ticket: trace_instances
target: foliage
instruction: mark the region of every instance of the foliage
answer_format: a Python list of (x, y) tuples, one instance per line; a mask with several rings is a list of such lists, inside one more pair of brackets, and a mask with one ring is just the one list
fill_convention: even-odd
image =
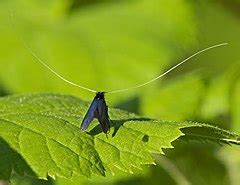
[[(240, 144), (238, 135), (226, 131), (209, 125), (187, 122), (177, 122), (161, 121), (146, 119), (119, 110), (111, 109), (110, 111), (113, 124), (108, 138), (102, 133), (99, 125), (94, 124), (95, 126), (88, 134), (79, 132), (79, 122), (83, 117), (87, 109), (87, 104), (76, 98), (69, 96), (50, 94), (35, 94), (37, 95), (19, 96), (12, 96), (0, 99), (0, 134), (3, 141), (1, 142), (6, 149), (1, 156), (8, 156), (2, 159), (1, 179), (8, 179), (13, 170), (22, 174), (35, 175), (40, 178), (54, 177), (57, 176), (69, 178), (76, 174), (89, 177), (93, 174), (101, 175), (105, 176), (107, 172), (113, 174), (118, 170), (133, 173), (134, 169), (141, 169), (141, 165), (146, 164), (155, 164), (150, 153), (163, 154), (163, 148), (172, 148), (171, 142), (183, 135), (186, 140), (207, 140), (221, 143), (232, 144)], [(12, 162), (14, 167), (12, 168)]]
[[(35, 92), (58, 92), (75, 95), (89, 101), (92, 97), (88, 94), (66, 85), (34, 61), (18, 39), (9, 24), (9, 14), (13, 13), (13, 20), (17, 33), (30, 45), (32, 49), (52, 67), (61, 74), (69, 79), (87, 86), (101, 90), (107, 90), (131, 86), (150, 79), (196, 51), (207, 46), (222, 42), (229, 42), (228, 47), (220, 48), (197, 57), (161, 80), (145, 88), (118, 94), (107, 97), (109, 107), (117, 107), (137, 113), (143, 117), (155, 118), (159, 120), (174, 120), (181, 124), (186, 120), (208, 123), (239, 133), (239, 93), (239, 64), (240, 59), (239, 50), (240, 45), (239, 34), (239, 0), (226, 1), (222, 0), (193, 1), (181, 0), (168, 1), (140, 0), (118, 1), (106, 0), (78, 0), (42, 1), (38, 0), (24, 1), (0, 1), (0, 42), (0, 95)], [(239, 147), (223, 147), (200, 142), (182, 142), (188, 139), (196, 139), (191, 135), (185, 135), (173, 142), (174, 150), (164, 150), (165, 156), (154, 155), (154, 162), (158, 165), (149, 167), (141, 165), (142, 171), (134, 170), (134, 174), (117, 171), (113, 177), (107, 173), (108, 178), (97, 177), (93, 176), (91, 181), (82, 178), (82, 175), (73, 174), (72, 181), (58, 177), (56, 181), (51, 178), (44, 182), (51, 184), (107, 184), (154, 184), (158, 182), (164, 184), (210, 184), (235, 185), (239, 184)], [(35, 171), (29, 167), (28, 161), (14, 148), (6, 140), (1, 140), (0, 156), (7, 162), (7, 166), (0, 164), (0, 169), (5, 169), (3, 176), (9, 177), (11, 166), (21, 176), (25, 173), (36, 176)], [(23, 177), (14, 174), (11, 178), (12, 184), (43, 184), (31, 178)], [(207, 133), (205, 128), (192, 127), (181, 129), (182, 134), (200, 130), (202, 135), (211, 133), (216, 128), (207, 126)], [(79, 116), (74, 122), (75, 132), (79, 134), (78, 128), (84, 111), (75, 113)], [(112, 139), (109, 134), (109, 140), (116, 138), (122, 129), (128, 126), (131, 122), (126, 122)], [(116, 109), (111, 109), (112, 116), (118, 118), (115, 114)], [(100, 134), (86, 136), (91, 137), (105, 137)], [(17, 130), (12, 130), (4, 136), (10, 135)], [(218, 130), (224, 138), (226, 133)], [(206, 135), (200, 140), (210, 139)], [(86, 110), (85, 102), (82, 107)], [(146, 120), (147, 124), (153, 120)], [(120, 112), (125, 115), (129, 113)], [(94, 122), (93, 127), (98, 123)], [(7, 153), (12, 155), (2, 155)]]

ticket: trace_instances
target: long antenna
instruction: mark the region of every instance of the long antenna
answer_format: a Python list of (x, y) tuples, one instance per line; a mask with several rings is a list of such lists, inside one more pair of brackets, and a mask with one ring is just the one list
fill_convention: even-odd
[(110, 94), (122, 92), (130, 90), (139, 88), (147, 85), (161, 78), (169, 73), (173, 70), (186, 62), (192, 58), (204, 52), (212, 49), (215, 48), (227, 45), (229, 43), (223, 43), (219, 44), (211, 46), (199, 51), (185, 59), (171, 68), (166, 71), (155, 78), (152, 79), (146, 82), (139, 85), (127, 88), (116, 90), (111, 91), (109, 92), (105, 92), (109, 94)]
[(42, 65), (49, 70), (55, 75), (65, 82), (69, 84), (85, 90), (91, 92), (96, 93), (97, 91), (80, 85), (76, 83), (70, 81), (65, 78), (59, 74), (46, 64), (41, 58), (37, 56), (26, 42), (22, 38), (16, 31), (13, 23), (13, 14), (10, 14), (10, 23), (13, 30), (18, 39), (23, 43), (25, 47), (36, 60), (37, 61)]
[[(139, 85), (127, 88), (115, 90), (107, 92), (106, 93), (110, 94), (122, 92), (130, 90), (139, 88), (147, 85), (161, 78), (169, 73), (176, 68), (188, 61), (192, 58), (202, 53), (215, 48), (227, 45), (229, 43), (222, 43), (220, 44), (214, 45), (201, 50), (195, 53), (182, 61), (166, 71), (158, 76), (146, 82)], [(16, 35), (22, 42), (26, 48), (35, 59), (46, 68), (49, 70), (58, 77), (65, 82), (69, 84), (85, 90), (91, 92), (95, 93), (98, 92), (98, 91), (85, 87), (70, 81), (65, 78), (59, 74), (46, 64), (41, 58), (37, 56), (24, 40), (18, 35), (14, 28), (13, 20), (12, 19), (13, 15), (11, 13), (10, 15), (10, 23)]]

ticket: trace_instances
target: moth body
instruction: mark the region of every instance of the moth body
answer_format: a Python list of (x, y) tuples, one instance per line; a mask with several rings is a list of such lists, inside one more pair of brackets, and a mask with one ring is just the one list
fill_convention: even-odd
[(93, 120), (94, 118), (98, 119), (99, 122), (104, 133), (108, 133), (110, 129), (110, 119), (108, 113), (108, 107), (105, 100), (104, 92), (97, 92), (84, 118), (81, 125), (81, 130), (84, 131), (85, 131)]

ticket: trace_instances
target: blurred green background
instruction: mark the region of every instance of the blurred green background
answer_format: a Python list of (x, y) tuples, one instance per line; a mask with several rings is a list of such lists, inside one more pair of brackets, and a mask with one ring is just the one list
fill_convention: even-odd
[[(115, 107), (134, 112), (146, 117), (175, 121), (188, 120), (210, 123), (240, 133), (240, 4), (239, 0), (174, 0), (168, 1), (160, 0), (34, 0), (0, 0), (0, 92), (1, 96), (12, 94), (43, 92), (54, 92), (74, 95), (89, 102), (93, 98), (92, 94), (64, 83), (34, 60), (23, 44), (16, 36), (16, 31), (37, 55), (58, 72), (68, 79), (94, 89), (107, 91), (136, 85), (152, 78), (199, 50), (212, 45), (228, 41), (228, 46), (209, 51), (193, 59), (162, 79), (146, 87), (117, 94), (107, 95), (107, 101), (110, 107)], [(174, 150), (165, 150), (166, 156), (155, 156), (157, 165), (148, 167), (134, 174), (117, 174), (113, 177), (95, 177), (90, 181), (77, 176), (71, 181), (59, 178), (46, 181), (12, 175), (12, 184), (28, 185), (33, 184), (112, 184), (116, 185), (127, 184), (182, 184), (238, 185), (240, 181), (240, 151), (237, 147), (219, 146), (215, 144), (194, 142), (190, 143), (177, 141)], [(13, 14), (14, 31), (10, 24), (10, 14)]]

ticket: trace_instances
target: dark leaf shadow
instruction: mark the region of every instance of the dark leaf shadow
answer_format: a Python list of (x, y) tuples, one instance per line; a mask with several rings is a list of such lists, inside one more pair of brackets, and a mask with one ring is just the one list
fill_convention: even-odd
[[(110, 127), (114, 127), (114, 133), (113, 131), (112, 137), (115, 137), (117, 133), (120, 128), (121, 127), (123, 126), (125, 122), (132, 121), (148, 121), (152, 119), (146, 118), (131, 118), (129, 119), (113, 120), (111, 120), (111, 122)], [(100, 124), (97, 125), (88, 133), (93, 136), (94, 136), (103, 132), (102, 131)]]
[(89, 0), (91, 1), (87, 0), (73, 0), (69, 9), (69, 13), (71, 13), (75, 11), (79, 11), (81, 9), (87, 9), (85, 8), (93, 6), (95, 7), (99, 5), (102, 6), (104, 4), (115, 4), (117, 2), (119, 5), (119, 3), (123, 3), (127, 1), (126, 0), (122, 0), (116, 1), (112, 0)]
[(19, 153), (12, 149), (6, 141), (0, 137), (0, 179), (5, 181), (9, 181), (12, 180), (17, 183), (14, 184), (20, 184), (17, 182), (23, 181), (33, 185), (42, 184), (53, 185), (52, 180), (47, 180), (49, 181), (44, 180), (40, 180), (31, 168)]
[(9, 95), (10, 93), (5, 89), (7, 88), (4, 88), (0, 83), (0, 97), (3, 96)]
[(9, 146), (7, 142), (5, 142), (1, 137), (0, 139), (0, 179), (5, 180), (9, 180), (12, 174), (12, 171), (14, 171), (20, 175), (28, 174), (32, 176), (36, 176), (35, 174), (26, 162), (21, 156), (20, 154), (19, 154)]

